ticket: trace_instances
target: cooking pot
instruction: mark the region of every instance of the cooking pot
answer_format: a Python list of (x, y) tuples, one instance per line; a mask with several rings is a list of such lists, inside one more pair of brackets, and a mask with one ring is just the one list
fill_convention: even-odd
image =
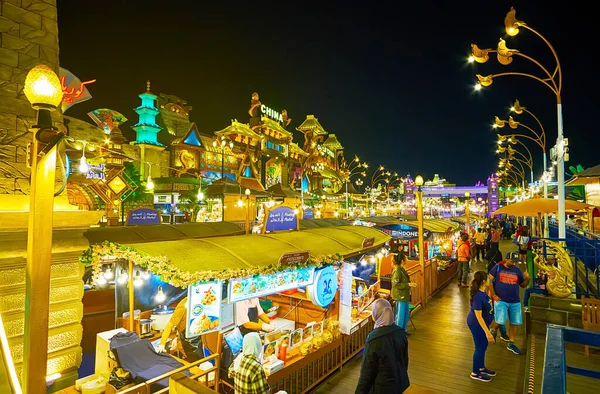
[(152, 322), (154, 322), (150, 319), (141, 319), (140, 322), (140, 333), (141, 337), (147, 336), (152, 334)]
[(162, 332), (167, 324), (170, 320), (174, 312), (174, 308), (162, 307), (163, 306), (153, 309), (151, 316), (152, 324), (152, 329), (156, 331)]

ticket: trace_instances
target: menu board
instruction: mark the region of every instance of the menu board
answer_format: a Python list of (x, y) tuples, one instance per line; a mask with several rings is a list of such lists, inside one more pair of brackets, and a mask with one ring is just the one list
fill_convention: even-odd
[(215, 281), (206, 283), (193, 285), (188, 287), (188, 300), (186, 332), (186, 337), (191, 337), (219, 330), (220, 325), (221, 303), (221, 294), (222, 285), (220, 281)]
[(232, 280), (231, 283), (231, 289), (230, 302), (233, 303), (244, 300), (267, 295), (292, 289), (311, 285), (314, 281), (315, 268), (304, 268), (299, 270), (280, 272), (268, 275), (263, 275)]

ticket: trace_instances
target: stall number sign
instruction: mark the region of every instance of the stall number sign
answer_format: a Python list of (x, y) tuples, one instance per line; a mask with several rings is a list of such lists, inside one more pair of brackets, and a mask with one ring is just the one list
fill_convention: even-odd
[(303, 219), (313, 219), (314, 217), (314, 211), (311, 209), (306, 209), (303, 213)]
[(305, 263), (310, 257), (310, 251), (300, 251), (302, 252), (283, 253), (279, 260), (279, 264), (282, 265), (298, 264)]
[(293, 209), (289, 207), (278, 207), (269, 211), (265, 224), (265, 232), (278, 231), (293, 230), (297, 229), (297, 215)]
[(127, 225), (152, 225), (161, 223), (161, 218), (157, 210), (146, 208), (139, 208), (130, 212), (127, 219)]
[(240, 279), (235, 279), (231, 281), (231, 289), (230, 302), (234, 303), (244, 300), (272, 294), (301, 287), (305, 287), (314, 283), (315, 268), (303, 268), (297, 270), (273, 273), (275, 274), (262, 275)]
[(221, 300), (222, 286), (221, 282), (215, 281), (206, 283), (193, 285), (188, 287), (188, 299), (186, 329), (186, 337), (192, 337), (219, 330), (221, 317)]
[(314, 283), (308, 290), (309, 295), (311, 300), (314, 304), (323, 308), (327, 307), (333, 300), (338, 289), (338, 284), (336, 271), (331, 265), (320, 270), (315, 273)]

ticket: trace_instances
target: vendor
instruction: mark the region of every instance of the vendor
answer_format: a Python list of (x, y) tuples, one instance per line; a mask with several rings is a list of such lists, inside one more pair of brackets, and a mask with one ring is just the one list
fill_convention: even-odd
[(168, 323), (166, 324), (158, 347), (156, 352), (161, 353), (165, 351), (165, 347), (173, 328), (175, 328), (186, 360), (190, 362), (196, 361), (204, 357), (204, 352), (200, 335), (190, 338), (186, 338), (186, 330), (187, 306), (188, 298), (186, 297), (180, 301)]
[(270, 332), (275, 330), (276, 326), (272, 324), (270, 318), (265, 313), (260, 305), (258, 297), (242, 301), (236, 303), (236, 322), (242, 335), (244, 336), (249, 333), (261, 331)]

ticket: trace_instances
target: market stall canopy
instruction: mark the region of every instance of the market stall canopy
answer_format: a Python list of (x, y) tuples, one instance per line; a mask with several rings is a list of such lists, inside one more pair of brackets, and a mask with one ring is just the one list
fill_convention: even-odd
[(300, 222), (300, 229), (304, 229), (319, 228), (337, 226), (346, 226), (351, 224), (347, 220), (343, 219), (335, 218), (325, 218), (321, 219), (302, 219)]
[[(206, 188), (205, 194), (209, 196), (234, 195), (238, 194), (243, 197), (246, 187), (228, 177), (224, 177), (217, 180), (207, 187)], [(269, 195), (264, 192), (252, 189), (250, 189), (253, 196), (266, 197)]]
[(577, 186), (589, 184), (596, 184), (600, 183), (600, 165), (596, 165), (596, 166), (586, 169), (574, 175), (572, 178), (565, 182), (565, 186)]
[(285, 187), (280, 183), (273, 185), (267, 189), (266, 190), (267, 193), (272, 194), (272, 196), (279, 197), (286, 197), (299, 198), (301, 197), (301, 193), (295, 191), (288, 187)]
[(382, 216), (360, 217), (355, 219), (358, 220), (373, 223), (379, 225), (389, 224), (396, 223), (403, 223), (408, 220), (416, 220), (416, 215), (400, 215), (398, 216)]
[[(464, 224), (466, 224), (467, 220), (465, 215), (460, 215), (462, 216), (451, 217), (450, 220)], [(473, 213), (472, 213), (469, 218), (471, 222), (477, 221), (478, 220), (484, 217)]]
[(134, 226), (92, 228), (86, 231), (84, 235), (88, 240), (90, 244), (99, 244), (105, 241), (115, 242), (122, 244), (128, 244), (145, 242), (178, 240), (189, 238), (198, 238), (231, 235), (239, 235), (245, 232), (239, 226), (234, 223), (228, 222), (212, 222), (208, 223), (189, 223), (178, 225), (162, 224), (156, 225)]
[[(530, 216), (534, 217), (540, 214), (546, 214), (558, 212), (558, 200), (549, 198), (534, 198), (528, 200), (508, 205), (495, 211), (493, 215), (504, 214), (512, 216)], [(583, 210), (594, 207), (591, 205), (571, 200), (565, 200), (565, 209), (573, 211)]]
[[(424, 219), (423, 223), (424, 230), (425, 229), (435, 233), (445, 233), (449, 231), (456, 231), (460, 228), (459, 224), (446, 219)], [(401, 224), (403, 224), (417, 228), (418, 228), (418, 221), (408, 221)]]
[[(185, 278), (185, 273), (226, 271), (231, 273), (241, 270), (259, 269), (277, 265), (280, 258), (284, 253), (298, 252), (309, 250), (313, 257), (335, 254), (350, 256), (383, 244), (392, 238), (377, 230), (364, 227), (347, 225), (349, 226), (331, 227), (272, 234), (229, 236), (224, 236), (200, 239), (184, 239), (171, 241), (138, 243), (133, 246), (141, 255), (156, 257), (162, 256), (168, 260), (168, 271), (180, 271)], [(363, 248), (363, 241), (373, 237), (373, 244), (367, 248)], [(189, 284), (195, 283), (192, 278), (197, 279), (191, 275)]]

